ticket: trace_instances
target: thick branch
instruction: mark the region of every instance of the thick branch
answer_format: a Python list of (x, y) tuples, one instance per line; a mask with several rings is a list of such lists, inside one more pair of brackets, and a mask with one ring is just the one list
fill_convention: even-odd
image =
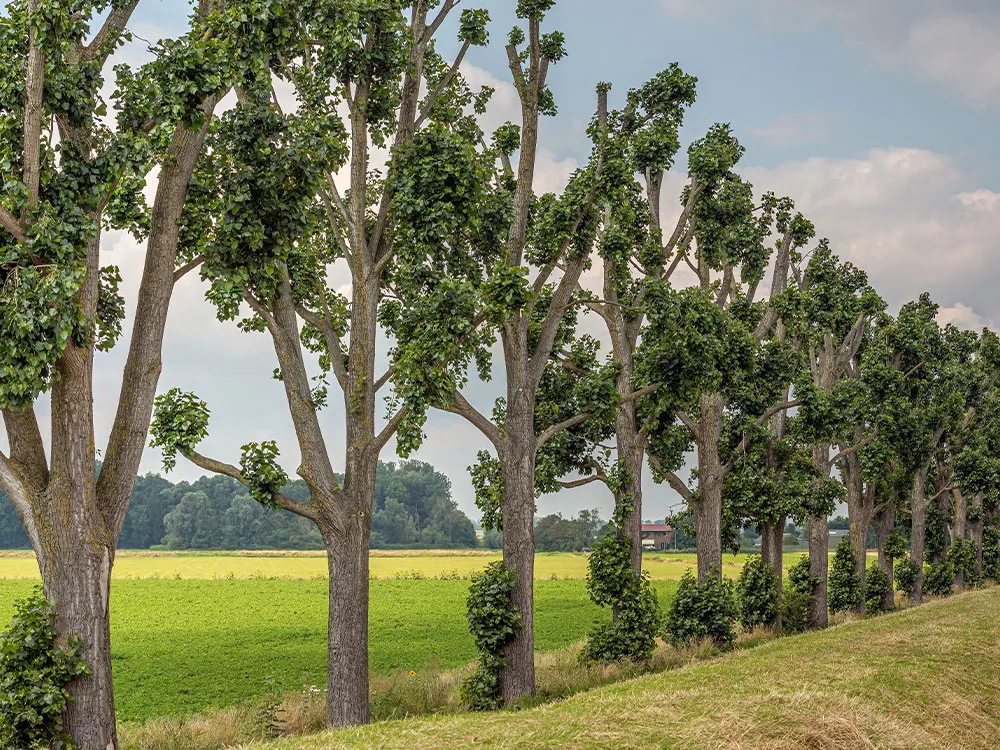
[(103, 63), (115, 48), (118, 40), (140, 0), (129, 0), (129, 2), (117, 7), (113, 7), (104, 24), (89, 46), (83, 48), (80, 56), (83, 61), (99, 58)]
[(830, 459), (828, 466), (831, 468), (841, 459), (850, 455), (860, 450), (870, 444), (876, 439), (877, 435), (872, 433), (853, 445), (841, 449), (834, 457)]
[(40, 171), (40, 148), (45, 77), (45, 55), (35, 36), (33, 18), (39, 11), (40, 0), (28, 0), (27, 10), (30, 20), (25, 95), (25, 108), (23, 118), (23, 182), (27, 190), (29, 208), (34, 208), (39, 203)]
[(175, 283), (185, 276), (189, 272), (199, 267), (205, 260), (204, 256), (199, 255), (188, 263), (175, 270), (173, 277)]
[(483, 434), (495, 447), (500, 448), (501, 440), (500, 432), (495, 425), (473, 406), (464, 396), (461, 392), (456, 391), (453, 402), (447, 406), (446, 410), (462, 416), (480, 430)]
[(696, 422), (687, 414), (685, 410), (679, 409), (676, 412), (676, 416), (687, 426), (695, 437), (696, 438), (700, 437), (700, 428)]
[(3, 417), (11, 450), (10, 461), (13, 466), (29, 485), (29, 489), (39, 492), (45, 489), (49, 481), (49, 472), (43, 440), (34, 410), (30, 407), (23, 410), (3, 410)]
[(26, 242), (27, 237), (21, 225), (13, 215), (4, 207), (0, 205), (0, 225), (10, 233), (14, 238), (20, 242)]
[(536, 450), (540, 450), (542, 446), (559, 433), (566, 430), (583, 423), (594, 417), (594, 415), (588, 413), (578, 415), (551, 426), (542, 432), (538, 437), (536, 441)]
[[(232, 465), (206, 457), (196, 452), (185, 453), (186, 458), (196, 465), (210, 472), (230, 477), (249, 488), (249, 483), (238, 468)], [(280, 493), (272, 493), (272, 500), (283, 509), (309, 519), (315, 522), (317, 517), (311, 504), (296, 501)]]
[(587, 485), (596, 481), (600, 481), (606, 484), (608, 483), (607, 477), (600, 473), (596, 473), (576, 480), (566, 481), (557, 481), (557, 484), (562, 488), (567, 489), (571, 489)]
[(377, 436), (373, 445), (373, 450), (377, 453), (381, 451), (389, 441), (396, 433), (400, 425), (409, 413), (409, 411), (406, 407), (402, 407), (396, 412)]
[(460, 50), (455, 60), (444, 77), (435, 88), (425, 99), (419, 115), (414, 124), (414, 130), (419, 129), (428, 116), (433, 107), (444, 91), (454, 78), (471, 45), (470, 41), (466, 41)]
[(649, 453), (649, 460), (656, 472), (665, 478), (670, 486), (689, 504), (694, 501), (694, 496), (689, 487), (679, 478), (675, 472), (664, 469), (660, 460), (655, 454)]

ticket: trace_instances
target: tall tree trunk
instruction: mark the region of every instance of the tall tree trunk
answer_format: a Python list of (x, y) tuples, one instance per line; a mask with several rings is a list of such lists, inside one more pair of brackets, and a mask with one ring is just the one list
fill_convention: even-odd
[[(810, 574), (815, 580), (812, 595), (812, 605), (810, 613), (810, 628), (825, 628), (829, 622), (828, 605), (829, 532), (827, 516), (823, 514), (810, 517), (808, 523), (809, 545), (809, 564)], [(813, 446), (813, 461), (821, 478), (829, 474), (829, 446)]]
[(971, 503), (972, 511), (970, 515), (969, 530), (970, 541), (974, 546), (975, 554), (974, 575), (977, 582), (981, 582), (983, 571), (983, 540), (984, 524), (983, 493), (974, 493)]
[[(772, 570), (772, 574), (775, 578), (777, 586), (778, 601), (780, 605), (783, 592), (782, 580), (783, 576), (783, 540), (786, 518), (780, 517), (773, 523), (765, 523), (762, 528), (761, 549), (762, 562)], [(781, 615), (781, 607), (779, 606), (775, 626), (780, 629), (782, 624)]]
[[(953, 526), (953, 544), (960, 542), (964, 544), (967, 527), (967, 498), (960, 488), (956, 488), (953, 492), (954, 503), (955, 507), (955, 518)], [(960, 569), (956, 571), (954, 587), (955, 592), (960, 592), (964, 590), (965, 586), (965, 574), (964, 569)]]
[(500, 453), (500, 458), (504, 492), (502, 502), (503, 548), (503, 563), (516, 572), (516, 582), (512, 598), (515, 607), (521, 615), (522, 628), (505, 649), (506, 665), (501, 672), (501, 688), (504, 702), (507, 706), (535, 692), (533, 620), (534, 510), (534, 489), (536, 446), (531, 405), (535, 399), (522, 398), (512, 403), (507, 415), (506, 430), (507, 445)]
[(722, 554), (721, 524), (723, 497), (723, 468), (719, 452), (723, 417), (724, 401), (720, 394), (708, 394), (701, 397), (698, 442), (698, 480), (699, 496), (694, 505), (698, 579), (703, 585), (710, 577), (721, 578)]
[(350, 509), (333, 522), (320, 525), (327, 551), (329, 572), (327, 719), (329, 726), (341, 727), (365, 724), (370, 721), (369, 701), (368, 632), (370, 514), (364, 512), (368, 498), (357, 497), (349, 499)]
[[(862, 592), (866, 584), (867, 544), (868, 534), (871, 523), (873, 506), (872, 487), (866, 488), (862, 477), (860, 461), (856, 452), (845, 457), (840, 463), (847, 492), (846, 499), (849, 521), (849, 541), (856, 572)], [(863, 615), (865, 609), (865, 603), (861, 601), (856, 610)]]
[[(616, 505), (623, 501), (622, 493), (627, 494), (632, 505), (632, 511), (625, 519), (621, 534), (631, 542), (630, 552), (633, 571), (637, 573), (641, 572), (642, 564), (642, 473), (645, 454), (645, 442), (639, 431), (635, 399), (619, 404), (615, 418), (617, 451), (620, 462), (628, 477), (628, 485), (615, 496)], [(631, 374), (626, 381), (619, 375), (619, 393), (628, 393), (624, 388), (631, 388)]]
[(921, 605), (924, 574), (924, 563), (926, 536), (926, 515), (927, 503), (925, 496), (926, 466), (916, 472), (911, 490), (911, 560), (915, 565), (915, 577), (914, 588), (911, 594), (911, 603), (915, 605)]
[(894, 577), (893, 560), (885, 553), (885, 543), (894, 530), (895, 518), (895, 507), (894, 502), (889, 502), (876, 514), (875, 523), (878, 539), (878, 566), (887, 575), (888, 583), (888, 589), (884, 594), (881, 606), (882, 611), (891, 611), (895, 606), (894, 593)]

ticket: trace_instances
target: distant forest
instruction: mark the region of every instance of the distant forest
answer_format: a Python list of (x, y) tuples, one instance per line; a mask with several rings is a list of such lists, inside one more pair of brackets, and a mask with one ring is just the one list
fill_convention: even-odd
[[(224, 476), (204, 477), (194, 482), (173, 483), (158, 475), (148, 474), (137, 479), (121, 537), (119, 549), (225, 550), (248, 549), (324, 549), (315, 524), (287, 511), (269, 511), (250, 497), (244, 486)], [(425, 462), (415, 461), (378, 463), (371, 541), (372, 548), (450, 548), (475, 547), (478, 543), (472, 520), (458, 508), (452, 497), (450, 479)], [(25, 549), (30, 546), (10, 499), (0, 491), (0, 549)], [(308, 501), (308, 490), (302, 480), (293, 481), (284, 490), (285, 494), (299, 501)]]

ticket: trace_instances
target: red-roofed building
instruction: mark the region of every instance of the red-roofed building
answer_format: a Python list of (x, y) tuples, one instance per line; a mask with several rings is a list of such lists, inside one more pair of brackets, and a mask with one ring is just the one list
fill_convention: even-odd
[(666, 524), (642, 524), (641, 528), (643, 549), (666, 549), (671, 545), (673, 531), (670, 525)]

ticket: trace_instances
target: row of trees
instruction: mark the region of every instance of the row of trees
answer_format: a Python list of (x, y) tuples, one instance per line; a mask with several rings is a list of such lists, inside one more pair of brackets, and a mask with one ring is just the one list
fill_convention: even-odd
[[(492, 91), (470, 89), (460, 69), (469, 48), (488, 44), (488, 14), (448, 0), (253, 0), (239, 4), (200, 0), (183, 37), (153, 45), (151, 63), (117, 67), (112, 119), (104, 116), (103, 79), (139, 0), (16, 0), (0, 23), (0, 151), (5, 165), (0, 194), (0, 395), (10, 454), (0, 454), (0, 488), (10, 496), (36, 555), (61, 633), (79, 635), (90, 674), (75, 678), (65, 726), (82, 750), (116, 746), (107, 605), (110, 577), (144, 445), (150, 433), (169, 470), (178, 456), (241, 483), (259, 504), (297, 514), (315, 527), (329, 558), (328, 720), (333, 726), (368, 722), (368, 551), (373, 541), (379, 456), (392, 440), (403, 457), (419, 447), (428, 409), (451, 411), (473, 424), (490, 444), (471, 471), (485, 526), (503, 531), (503, 564), (493, 569), (507, 599), (509, 632), (482, 682), (508, 704), (534, 691), (533, 568), (536, 494), (601, 481), (616, 498), (611, 530), (597, 550), (592, 596), (616, 611), (604, 645), (654, 622), (643, 614), (652, 594), (641, 574), (642, 471), (645, 462), (685, 500), (694, 522), (700, 586), (719, 579), (722, 551), (742, 524), (762, 527), (765, 563), (780, 578), (782, 532), (789, 517), (809, 522), (814, 626), (827, 622), (827, 515), (844, 496), (858, 552), (874, 519), (889, 539), (896, 514), (911, 514), (914, 561), (922, 561), (928, 518), (951, 518), (954, 542), (981, 548), (994, 514), (996, 336), (938, 328), (934, 303), (923, 297), (892, 317), (861, 271), (839, 260), (787, 198), (758, 193), (735, 171), (744, 151), (727, 125), (717, 124), (687, 149), (687, 178), (676, 214), (660, 191), (681, 147), (680, 127), (698, 82), (673, 64), (610, 108), (610, 84), (598, 84), (590, 157), (558, 195), (534, 192), (540, 118), (557, 112), (547, 74), (566, 55), (564, 35), (541, 27), (555, 0), (519, 0), (505, 50), (521, 118), (490, 133), (480, 127)], [(197, 396), (171, 388), (156, 399), (164, 328), (173, 286), (197, 268), (220, 318), (271, 338), (296, 437), (303, 495), (292, 494), (276, 442), (247, 443), (235, 464), (200, 453), (211, 412)], [(116, 268), (101, 265), (103, 227), (129, 229), (146, 247), (117, 415), (97, 475), (93, 412), (93, 361), (126, 327)], [(319, 415), (334, 391), (342, 394), (344, 455), (335, 463)], [(502, 372), (502, 397), (484, 411), (461, 393), (473, 370), (483, 380)], [(46, 392), (51, 397), (50, 459), (34, 411)], [(609, 355), (578, 324), (585, 313), (597, 317)], [(449, 27), (457, 33), (456, 56), (445, 60), (436, 39)], [(691, 483), (677, 473), (692, 450), (699, 464)], [(376, 349), (387, 341), (388, 369), (376, 371)], [(148, 179), (157, 183), (151, 206), (141, 194)]]
[[(322, 541), (314, 526), (301, 517), (282, 511), (271, 514), (250, 496), (245, 486), (226, 476), (204, 477), (192, 483), (183, 482), (176, 485), (157, 475), (150, 474), (137, 478), (119, 542), (120, 549), (146, 549), (163, 546), (172, 549), (322, 549)], [(457, 506), (451, 496), (450, 480), (425, 462), (411, 461), (398, 463), (379, 462), (373, 516), (372, 548), (401, 547), (447, 548), (478, 546), (473, 523)], [(0, 549), (29, 548), (29, 541), (8, 498), (0, 493)], [(282, 490), (287, 496), (305, 498), (309, 493), (302, 480), (295, 480)]]

